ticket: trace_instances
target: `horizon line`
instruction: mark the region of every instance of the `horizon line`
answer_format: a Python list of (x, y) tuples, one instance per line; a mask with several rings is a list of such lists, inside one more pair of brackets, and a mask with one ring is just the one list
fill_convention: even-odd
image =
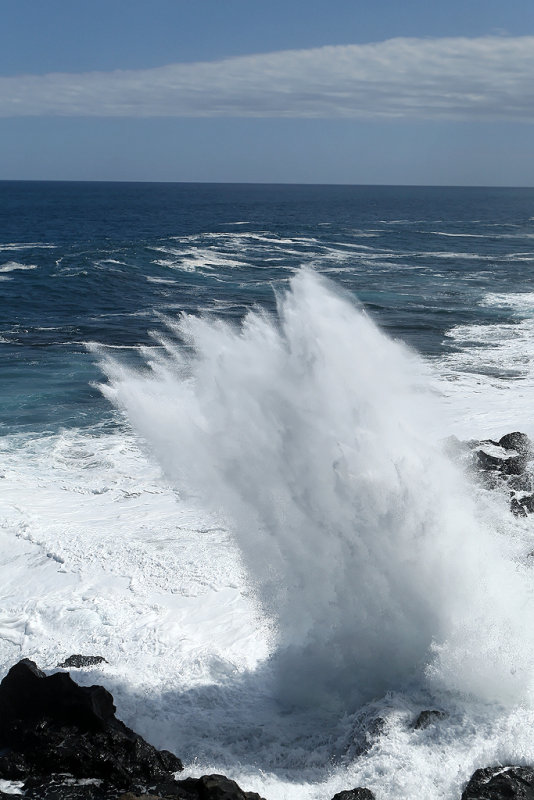
[(333, 182), (251, 181), (212, 181), (204, 180), (194, 181), (134, 179), (80, 179), (72, 178), (64, 179), (32, 178), (0, 178), (0, 183), (55, 183), (59, 184), (70, 183), (105, 184), (181, 185), (234, 186), (280, 186), (341, 187), (421, 188), (449, 188), (482, 189), (534, 189), (534, 185), (484, 184), (463, 184), (379, 183), (345, 183)]

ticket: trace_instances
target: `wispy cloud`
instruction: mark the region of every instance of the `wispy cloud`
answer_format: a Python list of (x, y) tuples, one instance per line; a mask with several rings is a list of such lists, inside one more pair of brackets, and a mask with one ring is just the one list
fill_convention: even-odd
[(219, 61), (169, 65), (153, 69), (71, 74), (24, 75), (0, 78), (0, 116), (208, 117), (395, 118), (507, 119), (534, 120), (534, 37), (511, 37), (490, 36), (479, 38), (450, 38), (432, 39), (398, 38), (374, 44), (335, 46), (238, 57)]

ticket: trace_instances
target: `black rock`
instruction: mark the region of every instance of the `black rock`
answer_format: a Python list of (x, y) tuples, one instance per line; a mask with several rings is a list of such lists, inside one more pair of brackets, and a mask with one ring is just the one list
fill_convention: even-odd
[(477, 455), (479, 469), (497, 471), (503, 475), (512, 476), (516, 476), (520, 475), (524, 472), (527, 462), (527, 455), (520, 455), (504, 457), (495, 456), (487, 453), (483, 450), (478, 450)]
[(74, 725), (83, 730), (104, 730), (109, 723), (115, 720), (115, 708), (111, 694), (102, 686), (81, 687), (73, 681), (68, 673), (56, 673), (48, 677), (30, 660), (25, 659), (13, 666), (0, 685), (0, 747), (13, 746), (12, 727), (23, 721), (27, 725), (42, 719), (49, 719), (61, 725)]
[(483, 450), (478, 450), (476, 454), (478, 461), (478, 465), (480, 469), (487, 470), (494, 470), (496, 471), (501, 469), (504, 459), (487, 453)]
[(520, 454), (529, 454), (532, 448), (532, 446), (529, 438), (526, 434), (519, 432), (515, 432), (504, 435), (497, 444), (507, 450), (514, 450)]
[(58, 668), (81, 668), (89, 666), (93, 666), (102, 663), (108, 663), (104, 657), (100, 656), (86, 656), (78, 654), (73, 654), (66, 659), (62, 663), (58, 664)]
[(510, 489), (516, 492), (523, 492), (532, 493), (534, 489), (534, 485), (532, 480), (532, 476), (527, 472), (525, 472), (518, 476), (511, 476), (507, 484)]
[(351, 790), (347, 790), (337, 793), (331, 800), (375, 800), (375, 795), (367, 788), (359, 787)]
[(413, 724), (413, 729), (418, 730), (425, 729), (435, 722), (448, 717), (447, 713), (443, 711), (433, 709), (431, 710), (423, 710), (416, 719)]
[(30, 772), (30, 767), (24, 755), (10, 750), (9, 750), (0, 756), (0, 776), (6, 780), (20, 780), (25, 778)]
[(182, 769), (181, 760), (167, 751), (158, 751), (116, 718), (112, 695), (102, 686), (80, 687), (70, 677), (69, 673), (56, 673), (48, 677), (29, 660), (23, 660), (13, 667), (0, 685), (0, 746), (9, 750), (0, 757), (0, 777), (10, 778), (16, 774), (18, 779), (30, 778), (38, 781), (58, 773), (67, 773), (76, 778), (103, 779), (113, 786), (127, 789), (172, 779), (174, 773)]
[(472, 440), (460, 442), (453, 436), (443, 442), (444, 450), (448, 455), (464, 465), (486, 489), (493, 491), (508, 491), (510, 498), (510, 509), (515, 516), (526, 516), (534, 511), (534, 472), (530, 463), (533, 459), (534, 449), (529, 437), (523, 433), (517, 431), (501, 436), (500, 441), (490, 440)]
[(199, 778), (188, 778), (184, 780), (176, 781), (171, 785), (159, 785), (155, 787), (156, 793), (165, 798), (176, 797), (182, 800), (264, 800), (256, 793), (243, 791), (236, 782), (223, 775), (213, 774), (203, 776)]
[(496, 766), (476, 770), (461, 796), (461, 800), (534, 800), (534, 768), (530, 767), (511, 766), (501, 767)]
[(534, 512), (534, 495), (526, 495), (528, 496), (519, 497), (513, 496), (511, 500), (511, 507), (512, 513), (517, 516), (526, 516), (529, 514)]

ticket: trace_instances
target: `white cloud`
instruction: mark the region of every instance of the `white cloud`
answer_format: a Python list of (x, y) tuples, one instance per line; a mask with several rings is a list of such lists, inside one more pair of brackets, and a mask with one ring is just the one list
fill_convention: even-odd
[(398, 38), (374, 44), (335, 46), (238, 57), (219, 61), (169, 65), (153, 69), (72, 74), (25, 75), (0, 78), (0, 116), (209, 117), (400, 118), (499, 119), (534, 120), (534, 37), (489, 36), (481, 38), (452, 38), (432, 39)]

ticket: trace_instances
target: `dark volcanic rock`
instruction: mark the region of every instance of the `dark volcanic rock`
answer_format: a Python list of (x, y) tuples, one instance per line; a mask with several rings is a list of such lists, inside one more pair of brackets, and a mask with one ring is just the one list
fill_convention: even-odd
[(452, 437), (444, 441), (443, 446), (446, 453), (476, 475), (484, 487), (491, 490), (508, 491), (510, 499), (510, 509), (517, 516), (524, 516), (534, 512), (534, 474), (532, 466), (534, 452), (531, 441), (526, 434), (517, 431), (504, 435), (498, 442), (493, 440), (469, 441), (462, 442)]
[(424, 729), (428, 727), (432, 724), (448, 717), (447, 713), (443, 711), (434, 709), (430, 710), (423, 710), (416, 719), (413, 724), (413, 730), (419, 730)]
[(511, 500), (511, 509), (515, 516), (526, 516), (530, 513), (534, 513), (534, 495), (528, 495), (519, 497), (513, 496)]
[(531, 443), (528, 436), (526, 434), (519, 432), (515, 432), (504, 435), (497, 444), (507, 450), (514, 450), (522, 455), (527, 454), (531, 451)]
[(534, 800), (534, 771), (533, 767), (507, 766), (505, 767), (490, 767), (478, 770), (474, 773), (462, 794), (461, 800)]
[(369, 789), (360, 787), (351, 790), (347, 790), (337, 793), (331, 800), (375, 800), (375, 796)]
[(102, 663), (108, 663), (104, 657), (100, 656), (86, 656), (78, 654), (73, 654), (57, 666), (60, 668), (82, 668), (88, 666), (93, 666)]
[(126, 789), (171, 779), (174, 773), (182, 769), (181, 760), (167, 751), (158, 751), (115, 717), (115, 708), (111, 694), (101, 686), (79, 687), (67, 673), (57, 673), (47, 677), (30, 660), (23, 660), (13, 667), (0, 685), (0, 747), (8, 750), (0, 758), (0, 777), (21, 779), (30, 778), (38, 782), (57, 773), (67, 773), (75, 778), (102, 779), (114, 786)]
[(489, 454), (483, 450), (477, 450), (478, 466), (484, 470), (491, 470), (500, 472), (502, 475), (517, 476), (522, 474), (526, 466), (527, 460), (527, 455), (522, 455), (506, 456), (500, 457), (495, 455)]
[(243, 791), (236, 782), (223, 775), (213, 774), (203, 776), (199, 778), (190, 778), (163, 784), (158, 784), (153, 788), (156, 795), (162, 798), (179, 798), (179, 800), (264, 800), (256, 793)]
[(49, 720), (62, 725), (75, 725), (82, 730), (104, 730), (111, 721), (117, 722), (114, 717), (115, 708), (111, 694), (102, 686), (81, 687), (73, 681), (68, 673), (56, 673), (47, 678), (31, 660), (25, 659), (13, 666), (0, 685), (0, 746), (13, 746), (13, 726), (20, 728), (20, 722), (35, 723), (39, 720)]

